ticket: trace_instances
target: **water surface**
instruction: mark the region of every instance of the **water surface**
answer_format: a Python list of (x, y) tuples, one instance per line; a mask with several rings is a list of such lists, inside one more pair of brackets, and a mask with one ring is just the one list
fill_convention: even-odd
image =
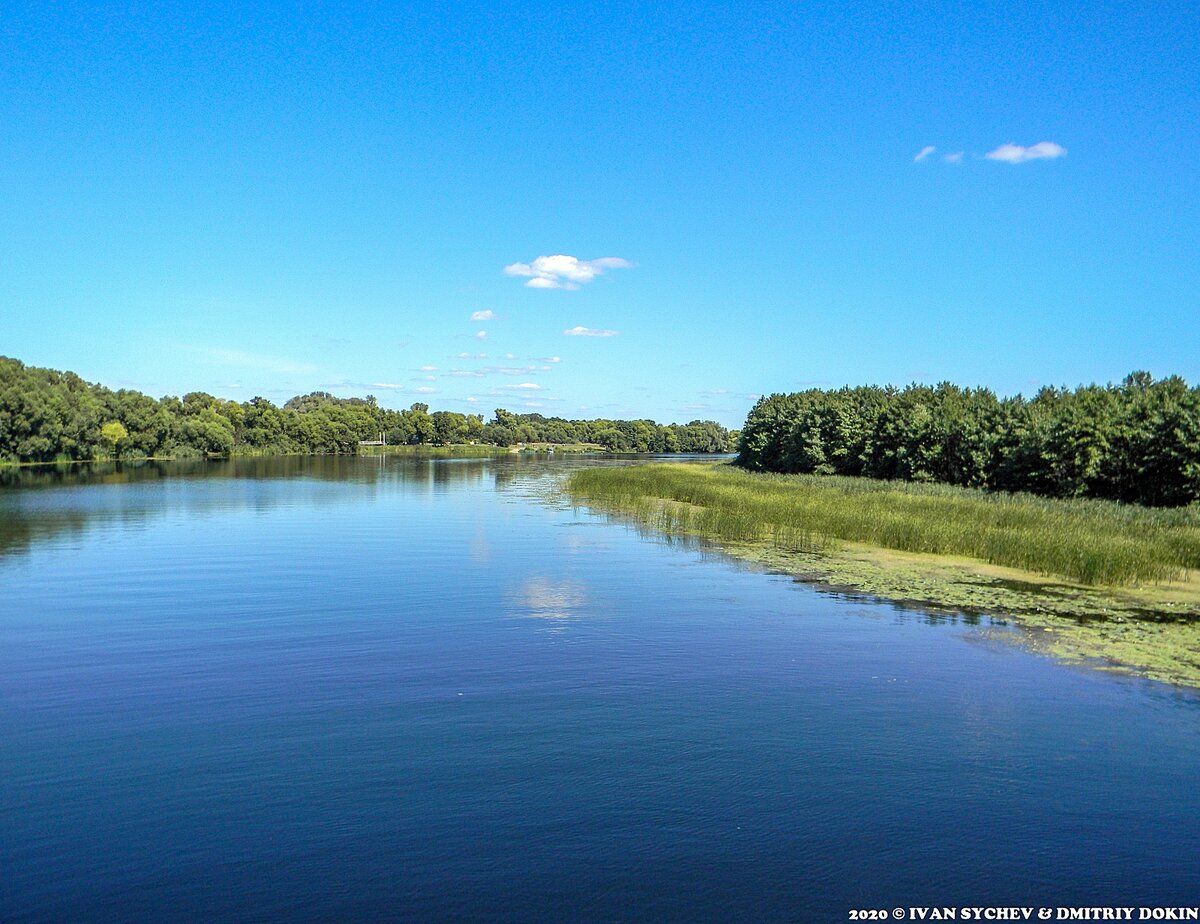
[(830, 594), (572, 509), (553, 488), (566, 467), (596, 460), (384, 459), (289, 459), (151, 466), (120, 472), (25, 473), (0, 490), (0, 919), (16, 921), (467, 920), (846, 920), (848, 909), (920, 905), (1195, 905), (1200, 894), (1200, 700), (1157, 684), (1067, 668), (994, 639), (973, 620), (939, 618)]

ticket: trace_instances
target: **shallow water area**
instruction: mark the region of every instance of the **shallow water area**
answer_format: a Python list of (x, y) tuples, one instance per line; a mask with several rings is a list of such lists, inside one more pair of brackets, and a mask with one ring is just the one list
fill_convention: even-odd
[(1200, 698), (1164, 685), (1079, 670), (996, 641), (988, 621), (929, 615), (829, 593), (742, 566), (703, 547), (656, 538), (571, 506), (554, 488), (571, 466), (625, 463), (589, 457), (433, 459), (379, 456), (146, 465), (117, 471), (28, 472), (0, 491), (0, 919), (17, 921), (326, 920), (847, 920), (849, 909), (945, 905), (1193, 905), (1200, 894)]

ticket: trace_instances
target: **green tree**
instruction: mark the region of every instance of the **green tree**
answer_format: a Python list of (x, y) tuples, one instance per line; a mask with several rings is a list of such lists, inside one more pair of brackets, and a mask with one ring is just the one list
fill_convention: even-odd
[(125, 426), (118, 421), (109, 421), (100, 427), (100, 438), (112, 456), (119, 458), (121, 443), (126, 440), (129, 434)]

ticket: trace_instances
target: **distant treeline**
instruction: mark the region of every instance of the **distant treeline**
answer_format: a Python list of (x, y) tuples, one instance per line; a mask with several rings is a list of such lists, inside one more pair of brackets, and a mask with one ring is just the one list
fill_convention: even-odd
[(374, 397), (340, 399), (322, 391), (294, 398), (280, 407), (260, 396), (245, 402), (226, 401), (202, 392), (157, 399), (129, 389), (114, 390), (88, 383), (75, 374), (27, 366), (16, 360), (0, 357), (0, 461), (45, 462), (101, 458), (138, 458), (208, 454), (355, 453), (361, 440), (374, 440), (382, 432), (389, 444), (438, 445), (473, 442), (503, 447), (532, 442), (595, 444), (615, 452), (732, 452), (737, 436), (711, 420), (664, 426), (649, 420), (573, 420), (496, 410), (494, 419), (485, 423), (483, 416), (446, 411), (431, 412), (422, 402), (400, 411), (381, 408)]
[(738, 463), (748, 469), (773, 472), (833, 474), (951, 484), (1060, 497), (1095, 497), (1154, 506), (1181, 506), (1200, 499), (1200, 391), (1176, 376), (1155, 381), (1149, 373), (1135, 372), (1118, 385), (1042, 389), (1032, 398), (999, 398), (988, 389), (965, 389), (945, 383), (932, 387), (859, 387), (773, 395), (760, 399), (749, 414), (740, 438)]

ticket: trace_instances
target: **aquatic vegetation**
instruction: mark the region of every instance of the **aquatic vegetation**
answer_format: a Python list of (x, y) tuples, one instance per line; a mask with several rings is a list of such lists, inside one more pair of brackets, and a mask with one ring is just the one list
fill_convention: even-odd
[(574, 472), (567, 483), (572, 499), (670, 537), (711, 539), (726, 553), (770, 570), (788, 573), (825, 591), (886, 599), (924, 610), (1011, 619), (1024, 631), (997, 635), (1065, 661), (1138, 674), (1151, 679), (1200, 687), (1200, 582), (1191, 580), (1200, 561), (1200, 509), (1153, 509), (1094, 500), (1063, 500), (933, 485), (832, 476), (752, 474), (728, 465), (666, 463), (618, 468), (589, 468)]
[(725, 541), (766, 543), (777, 548), (819, 553), (849, 541), (901, 551), (966, 558), (1091, 585), (1125, 586), (1184, 579), (1191, 569), (1200, 568), (1200, 508), (1153, 509), (1098, 500), (1057, 499), (946, 486), (834, 476), (759, 474), (724, 465), (667, 463), (611, 469), (586, 469), (573, 473), (567, 485), (575, 499), (630, 515), (662, 531), (704, 536)]

